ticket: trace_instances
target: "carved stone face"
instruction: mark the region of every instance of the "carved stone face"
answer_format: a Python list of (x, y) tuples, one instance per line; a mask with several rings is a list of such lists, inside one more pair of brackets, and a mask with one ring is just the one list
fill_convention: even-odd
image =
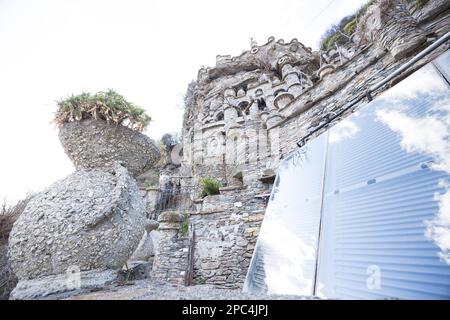
[(426, 39), (424, 33), (417, 25), (416, 21), (404, 7), (397, 1), (393, 0), (383, 2), (379, 5), (372, 5), (367, 11), (363, 18), (364, 23), (360, 31), (369, 42), (373, 42), (383, 48), (388, 49), (395, 59), (400, 59), (410, 52), (414, 50), (422, 44)]
[(373, 40), (376, 38), (376, 34), (379, 32), (382, 27), (382, 20), (380, 8), (372, 6), (367, 12), (366, 25), (366, 31), (367, 37), (369, 40)]

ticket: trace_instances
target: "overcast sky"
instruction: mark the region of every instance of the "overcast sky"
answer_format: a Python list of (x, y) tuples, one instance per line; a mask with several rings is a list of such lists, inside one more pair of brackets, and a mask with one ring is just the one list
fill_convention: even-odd
[(1, 110), (0, 143), (0, 197), (7, 197), (10, 201), (17, 200), (28, 192), (36, 191), (71, 173), (74, 169), (59, 143), (54, 125), (50, 124), (57, 99), (86, 91), (93, 92), (113, 88), (128, 99), (145, 108), (154, 119), (146, 133), (155, 140), (167, 132), (178, 132), (181, 127), (183, 95), (189, 82), (196, 77), (198, 69), (203, 65), (214, 66), (216, 54), (238, 55), (249, 48), (251, 36), (261, 45), (271, 36), (288, 41), (294, 38), (317, 50), (320, 37), (327, 27), (359, 8), (366, 0), (261, 0), (253, 1), (237, 0), (215, 1), (164, 0), (160, 1), (114, 0), (0, 0), (0, 106)]

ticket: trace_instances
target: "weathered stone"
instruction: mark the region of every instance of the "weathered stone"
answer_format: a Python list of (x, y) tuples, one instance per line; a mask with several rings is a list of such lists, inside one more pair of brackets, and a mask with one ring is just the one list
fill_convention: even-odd
[(145, 212), (143, 200), (139, 195), (135, 181), (122, 166), (116, 165), (112, 171), (106, 171), (102, 169), (80, 170), (57, 182), (44, 191), (34, 196), (14, 225), (10, 235), (9, 246), (11, 264), (18, 278), (22, 280), (65, 273), (67, 269), (75, 266), (82, 271), (97, 269), (119, 269), (125, 263), (137, 246), (144, 232)]
[(251, 222), (262, 221), (264, 218), (264, 213), (260, 213), (260, 214), (249, 215), (248, 218), (247, 218), (249, 222)]
[(128, 265), (120, 271), (119, 276), (119, 281), (126, 281), (146, 279), (150, 277), (150, 273), (152, 268), (152, 262), (144, 261), (132, 261), (126, 264)]
[(149, 261), (152, 256), (154, 256), (154, 248), (152, 238), (149, 231), (146, 230), (144, 234), (141, 239), (137, 248), (132, 255), (129, 260), (132, 261)]
[(63, 274), (45, 276), (34, 279), (24, 279), (19, 281), (19, 282), (11, 294), (10, 299), (12, 300), (35, 299), (59, 299), (68, 297), (72, 295), (84, 294), (94, 289), (99, 290), (117, 280), (118, 280), (118, 270), (91, 270), (72, 274), (67, 273)]
[(261, 228), (257, 227), (251, 227), (244, 230), (244, 235), (248, 237), (257, 236), (259, 233), (259, 229)]
[(156, 230), (159, 226), (159, 222), (155, 220), (149, 219), (147, 219), (145, 225), (145, 227), (146, 231), (150, 233), (151, 231)]
[(182, 222), (186, 219), (185, 216), (178, 212), (167, 211), (162, 213), (158, 216), (158, 221), (161, 223), (172, 222), (176, 223), (178, 222)]
[[(357, 18), (357, 31), (346, 41), (344, 36), (328, 50), (313, 52), (294, 39), (290, 42), (277, 41), (273, 38), (261, 46), (253, 45), (251, 49), (236, 57), (219, 56), (215, 67), (200, 69), (197, 80), (188, 87), (187, 110), (182, 132), (183, 146), (183, 164), (186, 169), (181, 176), (178, 168), (166, 173), (166, 180), (175, 181), (177, 186), (198, 186), (200, 177), (210, 177), (220, 181), (224, 187), (220, 188), (220, 195), (206, 197), (195, 202), (196, 213), (190, 215), (190, 222), (195, 226), (194, 269), (194, 278), (222, 287), (241, 287), (246, 274), (273, 185), (276, 171), (282, 160), (298, 149), (298, 142), (307, 136), (313, 138), (327, 129), (315, 131), (318, 127), (325, 124), (335, 115), (341, 115), (335, 119), (345, 118), (352, 110), (341, 113), (349, 104), (365, 94), (373, 84), (378, 82), (421, 49), (449, 31), (450, 4), (444, 0), (428, 1), (423, 8), (419, 8), (415, 1), (397, 0), (377, 0), (365, 16)], [(444, 44), (421, 60), (420, 64), (430, 61), (448, 49), (448, 44)], [(235, 275), (234, 284), (218, 276), (227, 276), (231, 273)], [(191, 194), (192, 199), (197, 198), (200, 192), (195, 187)], [(217, 269), (208, 269), (211, 261), (219, 263)], [(359, 107), (366, 103), (365, 99), (354, 106)], [(373, 93), (378, 95), (383, 89)]]
[(163, 212), (158, 218), (160, 225), (158, 230), (159, 238), (155, 245), (155, 254), (153, 262), (153, 267), (150, 275), (153, 281), (161, 281), (168, 282), (175, 286), (184, 285), (188, 280), (186, 270), (188, 267), (188, 250), (184, 250), (187, 246), (186, 240), (181, 235), (179, 231), (181, 223), (186, 219), (182, 214), (175, 212)]
[(375, 40), (381, 47), (388, 49), (395, 59), (399, 60), (405, 57), (425, 43), (426, 39), (424, 32), (418, 26), (416, 21), (405, 8), (401, 0), (383, 0), (373, 5), (368, 9), (364, 17), (362, 18), (363, 22), (358, 25), (359, 33), (363, 33), (369, 41)]
[(123, 126), (108, 124), (103, 120), (90, 120), (76, 121), (67, 123), (62, 126), (59, 133), (59, 137), (66, 153), (72, 161), (77, 169), (86, 168), (99, 168), (111, 166), (116, 162), (127, 168), (132, 175), (136, 176), (146, 171), (156, 164), (160, 157), (159, 150), (155, 143), (149, 138), (143, 134)]

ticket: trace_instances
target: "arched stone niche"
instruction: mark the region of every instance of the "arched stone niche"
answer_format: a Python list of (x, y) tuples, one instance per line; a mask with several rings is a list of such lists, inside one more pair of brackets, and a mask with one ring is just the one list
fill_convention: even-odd
[(237, 112), (236, 108), (230, 105), (226, 105), (225, 107), (224, 105), (224, 119), (226, 123), (230, 123), (235, 121), (238, 116), (238, 112)]
[(276, 96), (275, 101), (274, 99), (274, 104), (277, 109), (282, 109), (292, 102), (294, 100), (294, 96), (292, 94), (285, 92), (283, 92)]

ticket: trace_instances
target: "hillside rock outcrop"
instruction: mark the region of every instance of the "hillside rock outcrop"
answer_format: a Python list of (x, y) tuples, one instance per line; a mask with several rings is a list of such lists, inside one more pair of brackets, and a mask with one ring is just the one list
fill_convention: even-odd
[(9, 241), (9, 252), (11, 264), (20, 281), (52, 275), (65, 274), (68, 269), (75, 266), (81, 271), (115, 269), (121, 268), (136, 248), (144, 232), (145, 220), (145, 208), (134, 179), (130, 176), (125, 168), (116, 164), (112, 169), (88, 169), (78, 170), (64, 179), (55, 183), (32, 199), (13, 227)]
[(147, 136), (139, 132), (130, 129), (124, 126), (109, 124), (105, 121), (89, 119), (90, 120), (76, 121), (67, 123), (62, 126), (59, 133), (59, 137), (66, 153), (74, 164), (77, 169), (111, 167), (114, 162), (118, 162), (127, 169), (135, 177), (149, 169), (159, 161), (160, 155), (159, 150), (155, 143)]

